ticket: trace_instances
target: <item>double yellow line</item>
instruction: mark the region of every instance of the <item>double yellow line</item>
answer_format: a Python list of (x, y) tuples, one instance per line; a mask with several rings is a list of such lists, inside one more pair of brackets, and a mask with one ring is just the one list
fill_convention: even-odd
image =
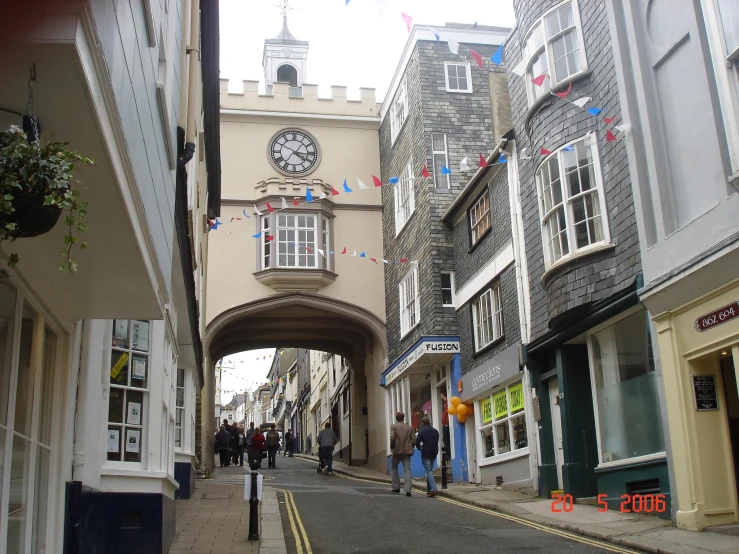
[(278, 489), (284, 496), (286, 508), (290, 525), (296, 544), (297, 554), (312, 554), (312, 550), (304, 527), (296, 506), (292, 493), (289, 491)]
[[(547, 533), (557, 535), (570, 540), (597, 547), (607, 551), (623, 554), (636, 554), (636, 551), (623, 548), (579, 535), (544, 525), (536, 523), (496, 511), (468, 504), (437, 495), (436, 499), (468, 509), (509, 520)], [(377, 484), (378, 482), (346, 475), (336, 474), (342, 478), (373, 483)], [(418, 492), (425, 492), (425, 490), (414, 486), (414, 490)]]

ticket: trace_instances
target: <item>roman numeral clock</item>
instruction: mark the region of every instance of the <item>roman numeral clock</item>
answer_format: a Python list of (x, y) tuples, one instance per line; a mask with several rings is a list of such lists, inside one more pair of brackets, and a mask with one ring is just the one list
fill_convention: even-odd
[(316, 168), (320, 160), (320, 151), (317, 143), (313, 137), (306, 132), (298, 129), (289, 129), (281, 131), (274, 136), (269, 144), (269, 158), (276, 170), (287, 176), (300, 175), (306, 175)]

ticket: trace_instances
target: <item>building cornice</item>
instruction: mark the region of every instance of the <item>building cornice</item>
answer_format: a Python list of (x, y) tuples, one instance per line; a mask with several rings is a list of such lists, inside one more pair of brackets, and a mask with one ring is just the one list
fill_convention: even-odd
[(273, 118), (284, 118), (320, 120), (337, 121), (347, 121), (376, 123), (379, 129), (380, 120), (380, 116), (360, 116), (352, 115), (330, 114), (289, 112), (262, 110), (248, 110), (228, 108), (221, 108), (220, 115), (232, 115), (258, 117)]

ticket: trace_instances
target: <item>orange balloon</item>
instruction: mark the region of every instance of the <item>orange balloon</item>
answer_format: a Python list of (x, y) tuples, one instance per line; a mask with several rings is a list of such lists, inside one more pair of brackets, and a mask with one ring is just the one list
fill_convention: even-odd
[(449, 415), (457, 415), (457, 407), (453, 405), (449, 405), (451, 406), (448, 406), (447, 411)]
[(459, 415), (458, 414), (457, 419), (459, 423), (463, 423), (466, 421), (467, 417), (466, 415)]
[(470, 405), (466, 405), (467, 409), (467, 416), (468, 416), (472, 415), (474, 406), (474, 404), (468, 404)]
[(457, 408), (457, 415), (458, 417), (467, 415), (468, 408), (465, 404), (460, 404)]
[(461, 402), (460, 398), (456, 396), (454, 396), (450, 398), (450, 401), (453, 406), (457, 407)]

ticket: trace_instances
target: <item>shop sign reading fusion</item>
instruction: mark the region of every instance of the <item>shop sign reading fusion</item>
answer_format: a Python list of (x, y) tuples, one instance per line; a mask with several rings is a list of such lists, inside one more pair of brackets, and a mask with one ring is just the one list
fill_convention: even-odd
[(389, 384), (396, 379), (403, 373), (416, 361), (423, 355), (428, 353), (433, 354), (438, 354), (459, 353), (459, 342), (455, 340), (453, 341), (425, 341), (407, 355), (398, 365), (385, 375), (385, 385)]
[(694, 326), (697, 331), (703, 332), (717, 326), (739, 317), (739, 302), (733, 302), (733, 303), (706, 314), (696, 319)]

